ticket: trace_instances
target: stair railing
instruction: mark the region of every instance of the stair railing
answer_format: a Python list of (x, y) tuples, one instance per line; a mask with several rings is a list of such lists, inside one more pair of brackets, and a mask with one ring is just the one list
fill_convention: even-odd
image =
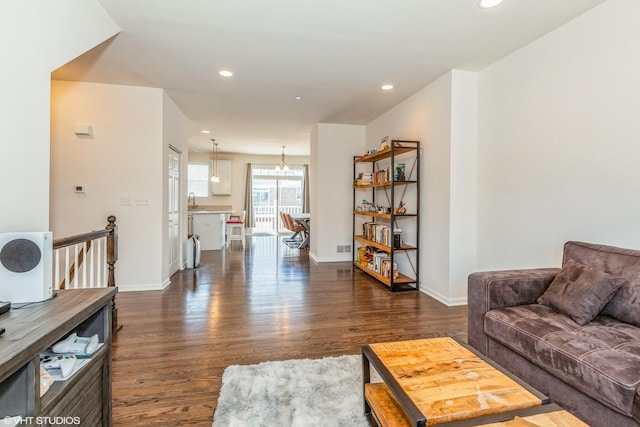
[[(117, 252), (117, 228), (115, 215), (107, 218), (108, 223), (104, 229), (53, 240), (53, 267), (54, 289), (71, 289), (94, 288), (115, 287), (115, 265), (118, 257)], [(117, 310), (114, 296), (112, 300), (112, 328), (114, 332), (118, 329)]]

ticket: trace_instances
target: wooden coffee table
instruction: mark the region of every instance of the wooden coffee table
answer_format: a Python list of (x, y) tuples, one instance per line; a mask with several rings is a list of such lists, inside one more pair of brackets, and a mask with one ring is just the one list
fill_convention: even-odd
[(534, 426), (543, 427), (588, 427), (590, 426), (568, 412), (552, 404), (544, 405), (544, 407), (550, 407), (550, 411), (544, 413), (540, 413), (528, 416), (516, 417), (514, 419), (490, 424), (484, 424), (480, 427), (530, 427)]
[[(548, 398), (486, 358), (464, 343), (449, 337), (409, 341), (369, 344), (362, 347), (364, 395), (365, 412), (371, 423), (383, 426), (427, 426), (446, 423), (453, 425), (476, 425), (512, 419), (517, 415), (523, 416), (546, 411), (540, 406), (549, 403)], [(371, 384), (371, 365), (384, 381)]]

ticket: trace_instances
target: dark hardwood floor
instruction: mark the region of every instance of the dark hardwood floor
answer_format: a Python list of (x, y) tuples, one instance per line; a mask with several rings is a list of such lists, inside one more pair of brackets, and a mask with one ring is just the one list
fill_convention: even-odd
[(263, 361), (359, 354), (361, 346), (366, 343), (451, 335), (467, 340), (466, 306), (448, 307), (419, 292), (390, 293), (387, 288), (360, 271), (353, 271), (350, 262), (313, 264), (305, 251), (286, 248), (276, 236), (250, 236), (244, 251), (236, 241), (229, 251), (203, 251), (201, 268), (179, 271), (171, 279), (171, 285), (163, 291), (120, 293), (117, 297), (121, 329), (113, 339), (113, 414), (115, 426), (172, 425), (211, 425), (224, 369), (229, 365), (258, 363)]

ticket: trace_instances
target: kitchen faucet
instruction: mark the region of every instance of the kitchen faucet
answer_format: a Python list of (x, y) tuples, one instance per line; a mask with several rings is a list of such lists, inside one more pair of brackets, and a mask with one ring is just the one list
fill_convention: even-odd
[(196, 197), (194, 192), (190, 192), (188, 196), (188, 204), (191, 199), (193, 200), (193, 204), (192, 208), (196, 209), (195, 208), (197, 207), (196, 202)]

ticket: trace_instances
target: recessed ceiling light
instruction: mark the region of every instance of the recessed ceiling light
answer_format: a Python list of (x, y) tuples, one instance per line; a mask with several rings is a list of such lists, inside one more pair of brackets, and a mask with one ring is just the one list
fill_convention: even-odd
[(224, 77), (229, 77), (233, 76), (233, 72), (232, 72), (228, 70), (221, 70), (218, 74)]
[(386, 84), (381, 86), (381, 89), (385, 91), (391, 90), (395, 87), (391, 84)]
[(479, 4), (477, 5), (481, 8), (491, 8), (495, 7), (499, 5), (504, 1), (502, 0), (480, 0)]
[(301, 96), (297, 96), (296, 95), (295, 100), (300, 100), (303, 98)]
[(206, 134), (210, 134), (210, 131), (208, 130), (202, 130), (201, 133)]

